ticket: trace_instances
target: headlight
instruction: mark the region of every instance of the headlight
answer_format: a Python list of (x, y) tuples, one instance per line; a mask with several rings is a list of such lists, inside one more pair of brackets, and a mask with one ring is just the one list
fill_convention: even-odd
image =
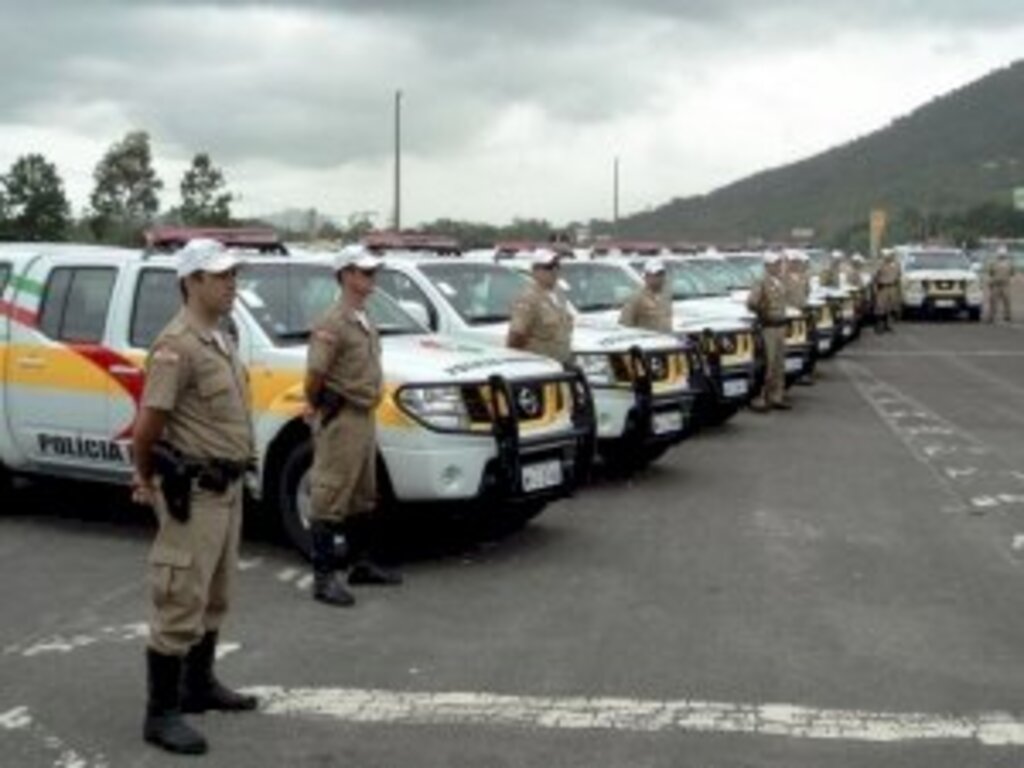
[(455, 430), (464, 430), (470, 428), (470, 419), (463, 395), (460, 387), (413, 387), (402, 389), (398, 396), (400, 407), (427, 425), (438, 429)]
[(734, 354), (737, 350), (736, 340), (733, 336), (726, 334), (722, 334), (717, 337), (718, 348), (721, 354), (728, 356)]
[(903, 280), (903, 291), (909, 293), (920, 293), (924, 292), (925, 288), (924, 282), (916, 280), (908, 280)]
[(608, 355), (600, 354), (582, 354), (575, 357), (576, 363), (584, 373), (591, 384), (601, 384), (605, 385), (613, 383), (613, 372), (610, 359)]
[(975, 280), (971, 280), (966, 283), (966, 291), (969, 296), (974, 297), (980, 297), (982, 294), (982, 290), (980, 282)]

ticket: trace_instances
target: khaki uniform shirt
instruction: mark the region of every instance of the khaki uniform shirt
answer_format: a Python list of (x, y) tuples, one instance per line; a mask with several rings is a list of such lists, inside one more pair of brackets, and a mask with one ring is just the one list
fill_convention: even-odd
[(789, 305), (801, 310), (806, 309), (810, 293), (810, 283), (809, 278), (805, 272), (787, 272), (785, 278), (786, 300)]
[(748, 309), (757, 315), (758, 319), (765, 324), (778, 325), (786, 321), (786, 289), (781, 278), (766, 275), (753, 284), (747, 302)]
[(894, 261), (884, 261), (879, 267), (875, 277), (875, 284), (881, 287), (895, 287), (900, 280), (901, 274), (899, 265)]
[(383, 379), (380, 342), (377, 332), (367, 318), (364, 324), (353, 310), (344, 308), (339, 299), (314, 326), (308, 350), (307, 364), (308, 370), (324, 377), (324, 385), (340, 395), (349, 403), (360, 409), (371, 410), (378, 405), (382, 397)]
[(989, 284), (996, 286), (1008, 286), (1015, 273), (1015, 267), (1013, 261), (1007, 258), (1003, 259), (1001, 258), (989, 264), (988, 271)]
[(548, 291), (535, 282), (517, 300), (513, 306), (510, 323), (510, 332), (523, 335), (527, 339), (525, 349), (531, 352), (552, 358), (562, 363), (569, 363), (572, 359), (572, 336), (574, 320), (565, 300), (556, 289)]
[(858, 267), (853, 267), (848, 273), (847, 277), (849, 284), (852, 288), (859, 289), (864, 288), (865, 284), (864, 276), (862, 270)]
[(672, 333), (672, 304), (668, 296), (663, 293), (656, 293), (645, 287), (638, 291), (626, 302), (621, 311), (619, 321), (624, 326), (640, 328), (663, 333)]
[(191, 459), (222, 459), (241, 462), (250, 460), (256, 455), (250, 412), (250, 397), (247, 375), (234, 346), (227, 335), (203, 328), (184, 307), (161, 333), (154, 343), (146, 364), (146, 381), (142, 399), (142, 406), (166, 412), (168, 416), (164, 436), (169, 443)]

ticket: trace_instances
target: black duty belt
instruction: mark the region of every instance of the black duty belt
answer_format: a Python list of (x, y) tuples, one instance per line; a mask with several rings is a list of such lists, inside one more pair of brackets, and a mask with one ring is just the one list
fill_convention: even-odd
[(788, 320), (778, 320), (776, 321), (766, 321), (762, 322), (763, 327), (768, 328), (785, 328), (788, 324)]
[(894, 282), (888, 282), (886, 283), (878, 283), (878, 287), (883, 288), (895, 287), (898, 284)]

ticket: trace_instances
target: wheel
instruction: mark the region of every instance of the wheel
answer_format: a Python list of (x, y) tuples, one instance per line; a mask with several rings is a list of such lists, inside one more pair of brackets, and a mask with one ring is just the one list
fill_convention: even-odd
[(740, 408), (738, 404), (727, 402), (720, 402), (714, 404), (706, 410), (705, 423), (709, 426), (720, 426), (724, 424), (734, 417), (738, 412)]
[(9, 499), (13, 491), (13, 480), (9, 471), (4, 467), (0, 465), (0, 500)]
[(313, 453), (312, 440), (306, 439), (295, 444), (288, 453), (281, 468), (281, 473), (277, 488), (278, 492), (276, 501), (282, 528), (289, 541), (306, 557), (310, 557), (312, 545), (310, 531), (311, 509), (311, 472)]
[(968, 317), (971, 322), (979, 322), (981, 319), (981, 308), (970, 308), (968, 311)]

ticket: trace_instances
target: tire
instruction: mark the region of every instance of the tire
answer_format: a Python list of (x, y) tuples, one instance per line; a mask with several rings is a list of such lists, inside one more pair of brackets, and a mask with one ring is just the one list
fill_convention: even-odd
[(292, 446), (283, 462), (277, 488), (276, 502), (282, 529), (290, 543), (294, 546), (307, 558), (311, 555), (312, 545), (309, 522), (309, 480), (313, 456), (312, 440), (306, 438)]
[(980, 322), (982, 313), (980, 308), (970, 308), (968, 311), (968, 317), (971, 322)]
[(705, 417), (705, 423), (709, 426), (715, 427), (723, 425), (735, 416), (739, 412), (740, 408), (738, 404), (727, 402), (718, 402), (710, 406)]
[(0, 464), (0, 500), (6, 500), (10, 499), (13, 492), (13, 478), (9, 471)]

